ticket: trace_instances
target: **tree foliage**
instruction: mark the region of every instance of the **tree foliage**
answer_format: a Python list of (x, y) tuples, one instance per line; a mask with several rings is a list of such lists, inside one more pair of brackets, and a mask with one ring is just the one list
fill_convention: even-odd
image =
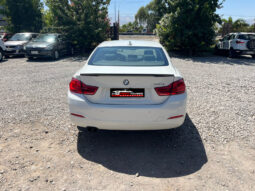
[(135, 22), (130, 22), (121, 26), (120, 28), (120, 32), (127, 32), (131, 31), (136, 33), (140, 33), (143, 29), (144, 28), (140, 25), (139, 25), (137, 21), (133, 21)]
[(149, 4), (144, 7), (144, 6), (139, 9), (135, 16), (135, 20), (141, 25), (144, 26), (151, 32), (156, 28), (156, 24), (158, 24), (161, 18), (169, 11), (170, 7), (169, 1), (167, 0), (152, 0)]
[(216, 9), (221, 7), (221, 3), (217, 0), (172, 0), (170, 5), (171, 9), (170, 13), (165, 15), (162, 19), (157, 27), (158, 35), (159, 33), (160, 40), (169, 50), (172, 49), (186, 50), (191, 54), (197, 51), (206, 49), (207, 48), (214, 43), (215, 31), (214, 27), (217, 22), (221, 22), (220, 16), (216, 14)]
[(108, 6), (111, 0), (71, 0), (73, 1), (65, 0), (46, 0), (46, 4), (49, 8), (50, 13), (47, 13), (45, 19), (51, 28), (51, 24), (54, 25), (54, 29), (58, 28), (57, 32), (61, 31), (66, 34), (69, 39), (80, 48), (85, 51), (91, 50), (98, 44), (106, 39), (108, 34), (110, 23), (109, 25), (108, 12)]
[(222, 19), (222, 23), (219, 30), (219, 33), (223, 35), (233, 32), (255, 32), (255, 30), (254, 25), (250, 25), (243, 19), (236, 19), (238, 20), (233, 21), (232, 17), (227, 18), (229, 19)]
[(38, 32), (41, 30), (42, 26), (42, 7), (43, 9), (42, 3), (38, 0), (0, 0), (0, 5), (2, 6), (1, 13), (2, 14), (4, 15), (6, 20), (8, 24), (6, 27), (7, 30), (13, 33), (20, 32)]

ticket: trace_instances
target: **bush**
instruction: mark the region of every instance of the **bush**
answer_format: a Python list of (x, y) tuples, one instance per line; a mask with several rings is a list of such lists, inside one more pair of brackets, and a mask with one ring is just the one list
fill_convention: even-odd
[(160, 38), (160, 42), (169, 50), (183, 50), (189, 53), (189, 54), (193, 54), (199, 51), (207, 49), (213, 44), (215, 35), (215, 31), (214, 27), (216, 22), (220, 22), (220, 17), (215, 13), (216, 9), (220, 7), (218, 0), (177, 0), (172, 3), (172, 13), (165, 15), (157, 26), (157, 32)]
[(47, 16), (49, 17), (51, 14), (54, 19), (52, 25), (55, 27), (47, 26), (43, 31), (50, 30), (65, 34), (69, 40), (80, 49), (84, 52), (90, 51), (94, 48), (100, 43), (108, 38), (108, 36), (110, 25), (109, 21), (107, 17), (108, 11), (109, 0), (72, 0), (72, 4), (67, 0), (48, 0), (47, 3), (51, 13)]

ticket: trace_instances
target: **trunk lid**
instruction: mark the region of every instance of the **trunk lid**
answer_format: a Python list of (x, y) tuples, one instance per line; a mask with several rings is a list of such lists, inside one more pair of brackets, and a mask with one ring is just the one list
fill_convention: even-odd
[[(80, 72), (80, 80), (85, 84), (98, 87), (98, 92), (94, 95), (84, 95), (90, 102), (98, 104), (123, 104), (127, 105), (132, 104), (161, 104), (169, 98), (166, 96), (158, 96), (154, 88), (159, 87), (166, 86), (170, 84), (174, 81), (174, 70), (171, 66), (149, 67), (128, 67), (96, 66), (86, 65)], [(111, 97), (111, 89), (129, 90), (132, 89), (144, 89), (144, 97)], [(125, 80), (129, 81), (128, 85), (123, 84)]]

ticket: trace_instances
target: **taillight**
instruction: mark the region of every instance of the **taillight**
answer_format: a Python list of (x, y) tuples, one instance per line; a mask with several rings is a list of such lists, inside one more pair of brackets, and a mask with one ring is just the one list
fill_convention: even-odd
[(166, 96), (177, 95), (185, 93), (186, 87), (183, 79), (176, 81), (169, 85), (164, 87), (159, 87), (155, 88), (155, 90), (159, 96)]
[(73, 93), (81, 94), (90, 95), (95, 95), (96, 91), (97, 93), (98, 87), (92, 86), (87, 85), (82, 82), (79, 80), (75, 78), (72, 78), (72, 80), (69, 85), (70, 91)]
[(241, 44), (245, 43), (245, 42), (237, 40), (236, 43), (237, 44)]

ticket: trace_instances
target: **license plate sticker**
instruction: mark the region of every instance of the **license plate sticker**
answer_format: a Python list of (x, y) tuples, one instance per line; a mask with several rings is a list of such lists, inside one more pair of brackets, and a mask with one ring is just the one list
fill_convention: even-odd
[(39, 52), (37, 51), (31, 51), (31, 54), (39, 54)]
[(116, 98), (120, 97), (124, 97), (128, 98), (133, 97), (141, 98), (145, 97), (144, 89), (111, 89), (111, 97)]

